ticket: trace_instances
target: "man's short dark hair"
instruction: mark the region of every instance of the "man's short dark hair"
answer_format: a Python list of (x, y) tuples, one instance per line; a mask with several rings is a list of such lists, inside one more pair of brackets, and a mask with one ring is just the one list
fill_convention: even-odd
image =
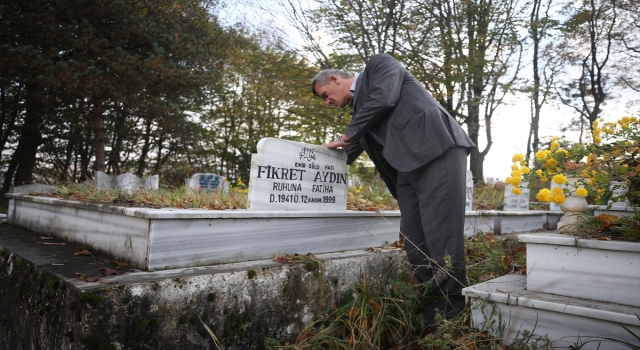
[(312, 87), (311, 85), (312, 92), (315, 96), (319, 96), (315, 90), (316, 85), (323, 86), (328, 84), (331, 76), (336, 76), (342, 79), (348, 79), (354, 76), (346, 72), (336, 69), (325, 69), (318, 73), (312, 82)]

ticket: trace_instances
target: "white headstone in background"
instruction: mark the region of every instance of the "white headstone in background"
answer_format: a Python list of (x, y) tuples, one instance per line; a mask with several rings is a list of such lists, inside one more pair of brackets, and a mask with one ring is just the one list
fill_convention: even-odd
[(223, 192), (229, 192), (229, 184), (224, 177), (210, 173), (196, 173), (190, 178), (186, 180), (187, 187), (191, 188), (195, 191), (201, 191), (210, 192), (219, 190)]
[(473, 176), (471, 171), (467, 169), (466, 174), (466, 196), (465, 207), (465, 211), (470, 211), (472, 210), (473, 200)]
[(528, 182), (522, 182), (522, 193), (519, 195), (517, 195), (512, 192), (513, 186), (511, 185), (505, 185), (504, 196), (504, 202), (503, 211), (525, 211), (529, 210), (529, 203), (530, 191), (528, 187)]
[(28, 184), (30, 185), (14, 186), (13, 191), (12, 193), (16, 194), (23, 193), (45, 193), (52, 192), (58, 189), (56, 186), (49, 185), (43, 184)]
[(129, 193), (143, 189), (159, 189), (159, 175), (154, 175), (144, 178), (140, 178), (131, 173), (127, 173), (117, 176), (111, 176), (103, 172), (97, 171), (96, 174), (96, 189), (101, 190), (109, 190), (114, 189), (127, 191)]
[(252, 155), (248, 196), (248, 209), (253, 210), (346, 210), (348, 187), (348, 174), (349, 168), (346, 163), (347, 157), (345, 152), (341, 150), (331, 150), (327, 147), (273, 138), (264, 138), (259, 141), (257, 147), (258, 153)]

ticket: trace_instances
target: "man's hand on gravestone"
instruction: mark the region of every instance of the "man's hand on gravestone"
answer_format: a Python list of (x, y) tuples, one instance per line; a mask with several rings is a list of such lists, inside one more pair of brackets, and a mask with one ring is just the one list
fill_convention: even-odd
[(342, 148), (342, 150), (347, 151), (350, 147), (350, 145), (343, 145), (343, 143), (338, 140), (333, 140), (335, 141), (330, 141), (332, 142), (322, 144), (322, 146), (325, 146), (329, 148), (330, 149), (335, 149)]

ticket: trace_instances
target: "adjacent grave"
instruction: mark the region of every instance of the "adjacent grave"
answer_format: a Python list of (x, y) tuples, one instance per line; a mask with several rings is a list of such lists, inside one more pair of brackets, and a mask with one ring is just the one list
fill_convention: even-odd
[(57, 188), (56, 186), (55, 186), (43, 184), (28, 184), (30, 185), (14, 186), (12, 193), (18, 194), (21, 193), (45, 193), (52, 192), (58, 189)]
[(512, 192), (513, 186), (511, 185), (506, 185), (504, 192), (504, 204), (503, 211), (525, 211), (529, 210), (529, 203), (530, 191), (528, 187), (528, 182), (523, 182), (521, 188), (522, 186), (522, 193), (519, 195), (517, 195)]
[(229, 192), (229, 184), (226, 180), (226, 178), (215, 174), (209, 173), (196, 173), (190, 178), (186, 179), (186, 186), (196, 191), (203, 191), (207, 192), (218, 191)]
[(346, 152), (339, 150), (332, 150), (322, 146), (273, 138), (265, 138), (258, 141), (257, 149), (258, 153), (252, 155), (249, 188), (248, 206), (250, 210), (346, 210), (349, 177)]
[(471, 170), (467, 170), (466, 173), (466, 196), (465, 207), (465, 211), (472, 211), (473, 197), (473, 178)]
[(143, 189), (159, 189), (159, 175), (154, 175), (144, 178), (140, 178), (131, 173), (127, 173), (116, 176), (109, 175), (103, 172), (97, 171), (96, 174), (96, 189), (101, 190), (109, 190), (113, 189), (122, 190), (129, 192), (137, 191)]

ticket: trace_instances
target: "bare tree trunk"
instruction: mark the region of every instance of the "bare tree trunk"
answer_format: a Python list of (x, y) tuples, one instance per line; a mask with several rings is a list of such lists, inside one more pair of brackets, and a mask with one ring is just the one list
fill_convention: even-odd
[(137, 176), (143, 176), (146, 166), (146, 160), (148, 153), (150, 149), (151, 138), (152, 120), (148, 119), (145, 124), (144, 144), (143, 145), (138, 165)]
[(14, 184), (19, 185), (31, 184), (33, 180), (33, 173), (36, 163), (37, 148), (42, 144), (41, 126), (43, 118), (43, 100), (42, 88), (34, 84), (27, 86), (26, 98), (25, 102), (26, 106), (26, 112), (24, 122), (16, 151), (18, 159), (18, 164), (15, 175)]

